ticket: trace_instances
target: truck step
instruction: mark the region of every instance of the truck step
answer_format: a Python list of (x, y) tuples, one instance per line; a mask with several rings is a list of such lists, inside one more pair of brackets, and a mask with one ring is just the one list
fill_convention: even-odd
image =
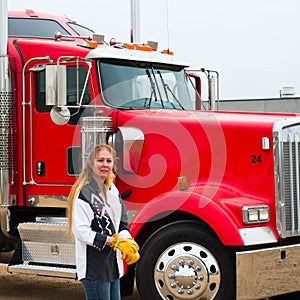
[(8, 272), (13, 273), (19, 273), (37, 275), (43, 276), (58, 277), (74, 279), (76, 279), (76, 269), (72, 268), (61, 267), (57, 267), (38, 265), (32, 265), (20, 264), (18, 265), (14, 265), (8, 266)]

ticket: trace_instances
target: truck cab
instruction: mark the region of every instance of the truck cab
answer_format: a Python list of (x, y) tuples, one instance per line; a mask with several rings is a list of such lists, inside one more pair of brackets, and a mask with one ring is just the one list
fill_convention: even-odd
[[(74, 243), (67, 233), (66, 211), (68, 194), (80, 171), (83, 162), (96, 144), (109, 143), (117, 150), (118, 160), (116, 184), (126, 204), (130, 222), (130, 229), (141, 249), (141, 258), (137, 264), (129, 267), (124, 279), (127, 294), (132, 290), (135, 277), (141, 299), (259, 299), (298, 290), (300, 246), (299, 231), (299, 153), (300, 119), (296, 114), (229, 112), (214, 110), (213, 100), (206, 102), (202, 99), (201, 76), (166, 50), (155, 49), (148, 44), (133, 44), (100, 39), (94, 40), (78, 33), (74, 36), (68, 20), (58, 22), (69, 34), (64, 31), (51, 37), (10, 32), (8, 40), (10, 91), (1, 95), (3, 149), (0, 163), (1, 179), (1, 254), (10, 254), (9, 271), (76, 278)], [(200, 73), (205, 75), (211, 88), (215, 71), (199, 69)], [(22, 22), (35, 19), (34, 13), (28, 11)], [(286, 280), (281, 274), (288, 274), (293, 267), (293, 280)], [(282, 282), (279, 289), (272, 289), (272, 282)], [(12, 13), (8, 16), (12, 19), (21, 17)]]

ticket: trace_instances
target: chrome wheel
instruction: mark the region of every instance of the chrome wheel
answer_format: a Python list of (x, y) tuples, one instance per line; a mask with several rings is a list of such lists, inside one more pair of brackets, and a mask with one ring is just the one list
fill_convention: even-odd
[(138, 262), (136, 268), (136, 280), (137, 286), (141, 299), (146, 300), (212, 300), (220, 300), (235, 299), (235, 269), (234, 251), (228, 247), (224, 247), (212, 231), (206, 228), (201, 227), (198, 223), (190, 221), (177, 221), (158, 230), (146, 241), (141, 250), (141, 258)]
[(213, 299), (219, 290), (221, 274), (218, 264), (213, 255), (205, 248), (199, 245), (192, 243), (181, 243), (170, 246), (163, 252), (157, 261), (154, 271), (154, 278), (157, 290), (163, 299), (200, 299)]

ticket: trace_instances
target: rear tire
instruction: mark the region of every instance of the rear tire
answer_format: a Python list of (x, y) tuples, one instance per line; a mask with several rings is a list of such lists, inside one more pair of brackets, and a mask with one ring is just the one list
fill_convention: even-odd
[(191, 300), (208, 299), (220, 300), (229, 299), (235, 299), (235, 266), (232, 253), (226, 249), (214, 235), (213, 233), (203, 228), (198, 224), (190, 222), (178, 222), (162, 228), (151, 236), (146, 242), (141, 251), (141, 258), (137, 265), (136, 274), (137, 287), (142, 300), (156, 300), (165, 299), (172, 300), (187, 299)]

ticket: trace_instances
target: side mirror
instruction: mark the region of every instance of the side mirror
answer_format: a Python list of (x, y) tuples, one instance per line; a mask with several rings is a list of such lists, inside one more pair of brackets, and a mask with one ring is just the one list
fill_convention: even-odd
[(67, 85), (66, 70), (66, 66), (64, 65), (47, 65), (46, 68), (46, 74), (45, 72), (46, 80), (46, 105), (49, 105), (54, 106), (52, 105), (65, 106), (67, 103)]

